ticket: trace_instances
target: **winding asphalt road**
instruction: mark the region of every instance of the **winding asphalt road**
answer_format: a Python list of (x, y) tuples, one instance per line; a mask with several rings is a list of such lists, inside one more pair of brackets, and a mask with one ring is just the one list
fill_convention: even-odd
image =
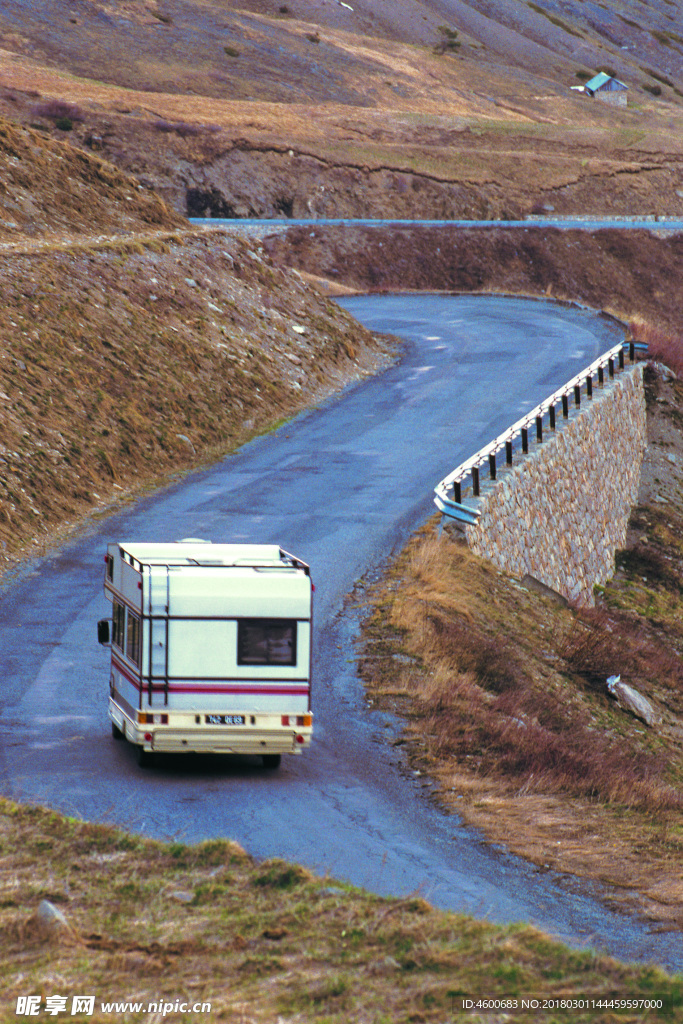
[[(354, 670), (355, 613), (345, 602), (356, 580), (378, 568), (432, 512), (432, 488), (443, 475), (621, 338), (615, 326), (586, 312), (521, 299), (416, 296), (356, 297), (342, 303), (371, 328), (398, 333), (408, 339), (400, 364), (200, 473), (109, 520), (56, 555), (30, 567), (0, 592), (0, 790), (11, 798), (42, 803), (86, 819), (111, 822), (148, 835), (192, 841), (217, 836), (235, 838), (257, 857), (281, 856), (385, 894), (419, 891), (434, 904), (498, 921), (528, 920), (573, 945), (591, 945), (627, 959), (652, 960), (671, 969), (683, 968), (683, 936), (651, 934), (644, 922), (612, 913), (586, 885), (536, 869), (482, 842), (479, 836), (433, 807), (423, 780), (412, 777), (389, 742), (397, 724), (368, 708)], [(150, 770), (138, 769), (132, 747), (111, 741), (106, 713), (108, 652), (97, 645), (95, 622), (110, 611), (102, 595), (103, 551), (107, 540), (171, 540), (187, 536), (278, 543), (310, 562), (316, 583), (314, 746), (300, 758), (285, 758), (279, 773), (266, 772), (254, 761), (168, 758)]]

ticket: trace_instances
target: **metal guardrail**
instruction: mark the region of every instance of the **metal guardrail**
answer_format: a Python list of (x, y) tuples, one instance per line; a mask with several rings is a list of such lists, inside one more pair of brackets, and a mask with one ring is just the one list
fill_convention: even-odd
[(591, 401), (596, 377), (598, 387), (602, 387), (607, 379), (613, 379), (625, 366), (625, 351), (628, 350), (629, 363), (635, 362), (636, 350), (647, 351), (647, 346), (630, 342), (619, 342), (487, 445), (461, 464), (435, 487), (435, 504), (444, 515), (471, 524), (476, 523), (481, 510), (463, 504), (463, 496), (469, 489), (474, 499), (480, 497), (482, 479), (496, 480), (498, 469), (498, 454), (505, 451), (505, 466), (512, 466), (515, 452), (525, 455), (529, 452), (530, 432), (538, 444), (542, 442), (546, 427), (553, 432), (557, 429), (558, 411), (562, 421), (569, 419), (570, 409), (579, 409), (583, 396)]

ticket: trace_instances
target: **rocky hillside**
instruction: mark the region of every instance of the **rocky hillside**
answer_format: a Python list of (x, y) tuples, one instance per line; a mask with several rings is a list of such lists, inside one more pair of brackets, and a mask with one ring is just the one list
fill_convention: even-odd
[(385, 350), (363, 329), (293, 272), (275, 269), (261, 247), (229, 234), (186, 232), (125, 240), (0, 253), (0, 466), (0, 540), (4, 564), (29, 544), (39, 552), (54, 541), (56, 529), (76, 525), (85, 513), (100, 512), (151, 483), (161, 484), (173, 472), (201, 465), (377, 366)]
[(314, 231), (298, 227), (266, 237), (264, 244), (276, 262), (318, 275), (331, 290), (341, 285), (355, 289), (385, 291), (406, 290), (470, 292), (489, 291), (523, 295), (544, 295), (602, 308), (636, 324), (644, 320), (680, 337), (682, 328), (683, 286), (680, 273), (683, 235), (643, 230), (603, 230), (593, 231), (503, 227), (495, 229), (440, 227), (348, 227), (343, 233), (320, 224)]
[[(73, 6), (44, 0), (10, 0), (0, 11), (0, 114), (100, 155), (157, 190), (176, 211), (192, 215), (289, 217), (362, 216), (510, 218), (553, 208), (557, 213), (682, 214), (683, 44), (679, 6), (662, 0), (644, 6), (635, 0), (599, 4), (489, 0), (405, 0), (388, 6), (383, 0), (365, 0), (349, 5), (308, 0), (247, 0), (240, 8), (195, 0), (93, 0)], [(629, 108), (619, 110), (572, 91), (601, 67), (617, 74), (629, 86)]]
[(60, 140), (54, 140), (0, 118), (0, 242), (36, 237), (72, 235), (119, 234), (143, 230), (168, 229), (186, 226), (185, 220), (167, 206), (153, 193), (143, 188), (138, 181), (95, 156), (84, 153)]

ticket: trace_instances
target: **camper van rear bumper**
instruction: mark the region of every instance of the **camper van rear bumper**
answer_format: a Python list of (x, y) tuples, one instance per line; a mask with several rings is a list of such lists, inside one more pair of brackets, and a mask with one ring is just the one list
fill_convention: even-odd
[[(148, 712), (133, 711), (129, 706), (124, 710), (117, 701), (110, 699), (108, 716), (128, 741), (150, 751), (171, 753), (266, 754), (299, 753), (310, 745), (312, 736), (312, 717), (310, 712), (305, 715), (225, 715), (176, 713), (152, 710)], [(227, 719), (223, 724), (215, 725), (206, 719)], [(241, 720), (241, 724), (230, 724), (230, 718)]]
[(268, 754), (299, 753), (311, 742), (311, 730), (301, 730), (295, 733), (290, 730), (269, 730), (253, 729), (239, 732), (228, 729), (221, 730), (210, 728), (192, 733), (183, 732), (170, 729), (158, 729), (153, 732), (151, 742), (144, 742), (145, 749), (158, 752), (177, 753), (185, 752), (227, 754), (250, 754), (257, 755)]

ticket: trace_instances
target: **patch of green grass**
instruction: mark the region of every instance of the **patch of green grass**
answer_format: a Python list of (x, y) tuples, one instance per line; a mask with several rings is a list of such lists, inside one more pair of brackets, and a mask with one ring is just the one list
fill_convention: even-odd
[[(435, 910), (420, 898), (384, 899), (312, 874), (280, 859), (257, 864), (232, 843), (165, 844), (130, 836), (113, 828), (77, 822), (37, 807), (27, 807), (0, 800), (0, 1016), (13, 1019), (17, 998), (29, 992), (52, 993), (59, 977), (59, 994), (95, 993), (97, 1003), (130, 992), (145, 1006), (165, 993), (192, 993), (193, 1001), (210, 1003), (212, 1020), (248, 1019), (259, 1024), (271, 1024), (279, 1015), (297, 1015), (316, 1024), (443, 1022), (463, 995), (509, 996), (512, 990), (553, 996), (560, 981), (565, 996), (619, 992), (622, 997), (665, 995), (682, 1008), (681, 981), (650, 967), (625, 966), (605, 957), (571, 951), (524, 924), (502, 927)], [(68, 942), (51, 942), (48, 950), (34, 914), (43, 897), (57, 903), (72, 928)], [(577, 1024), (608, 1024), (609, 1012), (573, 1016)], [(230, 874), (216, 873), (215, 861), (232, 863)], [(187, 1018), (173, 1009), (163, 1019), (177, 1023)], [(531, 1013), (524, 1018), (531, 1024), (548, 1018)]]

